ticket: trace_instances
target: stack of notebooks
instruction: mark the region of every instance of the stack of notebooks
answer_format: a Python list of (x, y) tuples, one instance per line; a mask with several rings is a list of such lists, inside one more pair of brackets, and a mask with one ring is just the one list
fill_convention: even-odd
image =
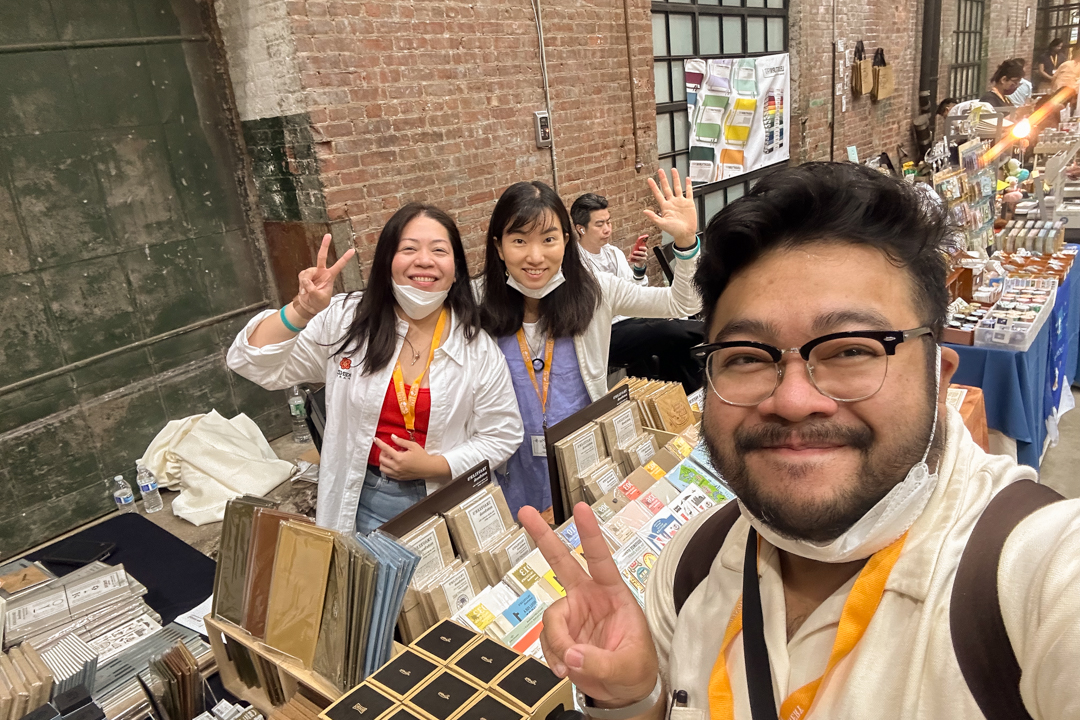
[(43, 703), (24, 716), (24, 720), (104, 720), (105, 716), (102, 708), (93, 701), (87, 687), (79, 685), (62, 693), (58, 693), (52, 697), (51, 701)]
[(197, 660), (184, 643), (180, 642), (164, 652), (150, 656), (147, 669), (138, 675), (139, 681), (154, 709), (153, 715), (160, 720), (192, 720), (197, 715), (202, 713), (204, 705), (203, 680)]
[[(554, 717), (574, 707), (570, 682), (554, 675), (546, 665), (490, 638), (445, 619), (319, 715), (324, 720), (519, 720)], [(312, 720), (304, 715), (291, 720)]]
[(64, 692), (80, 685), (94, 689), (98, 663), (98, 655), (82, 640), (74, 633), (62, 638), (50, 648), (41, 653), (41, 658), (52, 671), (57, 692)]
[(54, 684), (53, 672), (30, 645), (11, 648), (6, 654), (0, 653), (0, 720), (16, 720), (32, 710), (46, 703), (52, 696)]
[(139, 632), (135, 626), (155, 630), (160, 627), (160, 618), (142, 599), (147, 591), (143, 585), (126, 573), (122, 565), (112, 566), (99, 562), (93, 562), (58, 579), (52, 579), (6, 601), (4, 648), (27, 642), (41, 652), (51, 648), (63, 637), (74, 634), (93, 647), (100, 642), (102, 649), (108, 649), (117, 637)]
[[(230, 501), (226, 507), (215, 583), (213, 616), (237, 625), (307, 670), (316, 672), (340, 690), (354, 685), (389, 658), (393, 640), (393, 629), (407, 586), (421, 558), (389, 537), (379, 533), (357, 538), (314, 526), (308, 518), (279, 511), (260, 498), (242, 497)], [(284, 703), (287, 696), (271, 661), (237, 642), (226, 643), (226, 649), (244, 685), (263, 688), (275, 706)]]

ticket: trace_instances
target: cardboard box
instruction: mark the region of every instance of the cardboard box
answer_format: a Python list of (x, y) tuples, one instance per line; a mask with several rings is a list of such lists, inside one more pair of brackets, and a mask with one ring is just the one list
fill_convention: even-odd
[(490, 638), (485, 638), (470, 647), (467, 651), (458, 655), (448, 667), (477, 686), (485, 689), (490, 687), (491, 683), (508, 668), (518, 661), (519, 654), (502, 643)]
[(449, 531), (463, 559), (471, 560), (476, 553), (515, 525), (501, 488), (490, 484), (481, 488), (472, 496), (447, 512), (445, 518)]
[(384, 720), (425, 720), (422, 717), (412, 710), (402, 704), (392, 709), (388, 714), (384, 716)]
[(451, 620), (443, 620), (437, 624), (409, 646), (437, 664), (444, 664), (450, 662), (456, 654), (465, 649), (480, 636), (470, 629)]
[(407, 699), (406, 706), (425, 720), (450, 720), (482, 694), (482, 690), (450, 670), (444, 668), (415, 690)]
[(448, 530), (443, 518), (436, 516), (431, 518), (401, 538), (402, 542), (422, 556), (413, 576), (413, 583), (418, 587), (424, 585), (426, 580), (454, 561), (455, 557)]
[(366, 682), (400, 703), (428, 679), (441, 669), (437, 663), (412, 649), (407, 649), (368, 678)]
[(525, 716), (516, 708), (489, 694), (484, 694), (473, 701), (456, 716), (453, 720), (526, 720)]
[(524, 657), (495, 680), (493, 687), (494, 692), (508, 704), (519, 708), (523, 714), (535, 718), (546, 718), (561, 705), (566, 711), (574, 708), (570, 680), (565, 678), (560, 679), (544, 664), (532, 657)]
[(324, 720), (377, 720), (388, 717), (397, 704), (394, 699), (381, 690), (365, 682), (355, 687), (345, 695), (327, 708), (318, 716)]

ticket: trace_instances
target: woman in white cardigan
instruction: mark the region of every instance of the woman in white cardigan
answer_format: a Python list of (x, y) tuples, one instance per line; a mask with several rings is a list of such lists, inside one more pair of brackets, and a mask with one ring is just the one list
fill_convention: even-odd
[(522, 426), (505, 360), (493, 340), (480, 329), (478, 310), (469, 283), (463, 245), (454, 220), (437, 208), (412, 203), (398, 210), (383, 229), (376, 247), (366, 292), (331, 297), (334, 279), (354, 252), (350, 249), (332, 268), (325, 267), (330, 235), (325, 236), (316, 267), (301, 272), (298, 298), (278, 311), (267, 311), (253, 318), (236, 338), (227, 356), (230, 369), (270, 390), (306, 383), (326, 383), (327, 422), (322, 446), (317, 509), (317, 524), (344, 532), (369, 532), (425, 496), (428, 492), (485, 459), (498, 466), (522, 443)]
[(509, 461), (499, 480), (513, 512), (527, 505), (546, 512), (552, 506), (543, 431), (605, 394), (612, 317), (684, 317), (699, 312), (701, 302), (692, 281), (699, 247), (696, 235), (696, 213), (690, 180), (682, 186), (678, 173), (672, 169), (670, 185), (664, 171), (659, 172), (660, 183), (648, 180), (661, 212), (644, 211), (655, 225), (674, 237), (676, 259), (672, 286), (659, 288), (644, 287), (607, 274), (594, 274), (584, 267), (578, 245), (570, 237), (571, 222), (563, 202), (551, 188), (540, 182), (520, 182), (508, 187), (495, 206), (487, 234), (482, 321), (484, 329), (495, 338), (507, 361), (525, 429), (525, 441)]

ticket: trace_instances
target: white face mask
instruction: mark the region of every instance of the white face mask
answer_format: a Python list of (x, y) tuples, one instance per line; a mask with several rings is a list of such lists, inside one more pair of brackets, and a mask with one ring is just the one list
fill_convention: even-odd
[(428, 316), (440, 308), (448, 294), (448, 290), (442, 291), (427, 291), (405, 285), (400, 285), (393, 282), (393, 293), (397, 303), (409, 318), (419, 320)]
[(798, 556), (825, 563), (842, 563), (866, 558), (887, 547), (911, 527), (924, 510), (938, 482), (938, 472), (930, 473), (926, 461), (936, 432), (937, 416), (936, 398), (940, 389), (940, 372), (941, 354), (939, 346), (937, 353), (937, 366), (934, 417), (930, 440), (921, 461), (911, 468), (905, 478), (850, 528), (831, 542), (820, 544), (784, 536), (750, 513), (740, 501), (739, 506), (742, 514), (761, 536), (776, 547)]
[(511, 287), (527, 297), (540, 300), (563, 284), (565, 281), (561, 266), (557, 273), (542, 287), (538, 289), (533, 289), (527, 288), (518, 282), (512, 275), (508, 273), (506, 283)]

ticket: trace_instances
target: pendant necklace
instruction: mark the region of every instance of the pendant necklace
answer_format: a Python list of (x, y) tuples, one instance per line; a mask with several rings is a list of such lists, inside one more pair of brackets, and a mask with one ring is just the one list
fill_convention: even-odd
[(403, 336), (403, 340), (409, 345), (410, 351), (412, 354), (412, 364), (415, 365), (419, 360), (420, 356), (420, 352), (416, 351), (415, 348), (407, 336)]

